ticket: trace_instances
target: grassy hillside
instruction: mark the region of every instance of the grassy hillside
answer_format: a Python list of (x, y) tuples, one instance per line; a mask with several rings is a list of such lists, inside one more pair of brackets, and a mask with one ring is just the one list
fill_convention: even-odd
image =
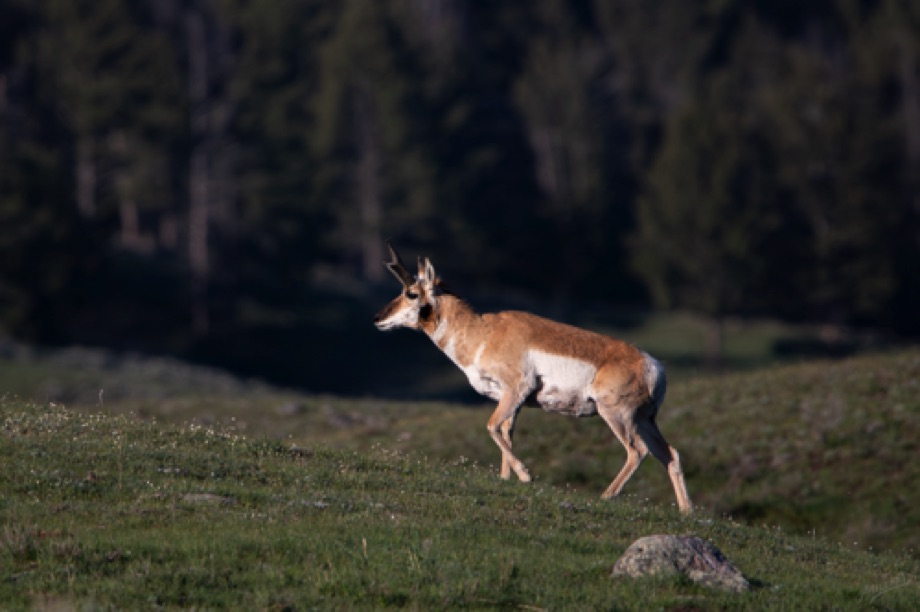
[[(450, 607), (538, 609), (762, 608), (912, 609), (920, 597), (919, 562), (903, 554), (871, 554), (819, 538), (793, 536), (773, 528), (749, 527), (730, 520), (703, 516), (682, 518), (672, 508), (632, 498), (604, 504), (592, 494), (546, 486), (499, 482), (490, 471), (462, 462), (442, 463), (381, 448), (361, 453), (250, 439), (218, 427), (175, 426), (102, 413), (82, 414), (58, 406), (3, 399), (0, 405), (0, 601), (5, 608), (54, 607), (300, 609), (408, 607), (426, 609)], [(610, 566), (635, 538), (654, 533), (693, 533), (713, 542), (747, 574), (757, 588), (745, 595), (720, 594), (676, 579), (634, 581), (609, 579)]]
[(756, 522), (767, 522), (838, 538), (864, 547), (893, 548), (920, 553), (920, 465), (915, 459), (920, 456), (920, 352), (915, 350), (894, 354), (855, 358), (833, 363), (822, 362), (777, 368), (714, 380), (690, 380), (674, 389), (672, 397), (673, 427), (689, 447), (695, 472), (693, 480), (702, 493), (701, 499), (718, 510)]
[[(920, 464), (920, 349), (892, 353), (781, 366), (716, 377), (671, 376), (667, 400), (659, 419), (662, 431), (681, 452), (691, 496), (706, 513), (755, 525), (779, 526), (788, 533), (809, 534), (860, 548), (920, 554)], [(492, 406), (324, 397), (282, 391), (171, 361), (107, 356), (74, 349), (45, 360), (0, 363), (0, 387), (40, 400), (55, 399), (82, 411), (131, 414), (177, 424), (190, 423), (311, 448), (320, 446), (368, 453), (373, 448), (404, 452), (438, 461), (470, 463), (496, 474), (499, 454), (484, 428)], [(618, 471), (626, 455), (601, 419), (573, 419), (526, 408), (520, 419), (515, 449), (539, 482), (599, 495)], [(624, 490), (635, 500), (671, 506), (674, 497), (661, 466), (649, 459)], [(463, 385), (461, 372), (450, 373)]]
[[(777, 367), (749, 373), (673, 381), (659, 420), (663, 432), (681, 452), (690, 491), (696, 503), (717, 516), (729, 516), (753, 524), (780, 525), (786, 530), (831, 538), (867, 549), (892, 549), (920, 553), (920, 452), (920, 350)], [(311, 433), (307, 424), (299, 439), (320, 439), (348, 448), (365, 448), (369, 441), (448, 460), (464, 457), (494, 467), (500, 456), (484, 430), (491, 406), (478, 410), (442, 406), (395, 408), (345, 410), (355, 424), (335, 432)], [(571, 485), (599, 494), (621, 467), (625, 454), (600, 418), (579, 420), (525, 409), (520, 418), (515, 449), (538, 479), (560, 486)], [(624, 491), (637, 497), (670, 504), (675, 500), (663, 468), (649, 459)]]

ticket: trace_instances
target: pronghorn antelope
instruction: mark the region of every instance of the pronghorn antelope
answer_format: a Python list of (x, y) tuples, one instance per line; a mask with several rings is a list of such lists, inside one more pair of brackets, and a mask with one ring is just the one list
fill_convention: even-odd
[(445, 290), (430, 261), (419, 259), (417, 277), (413, 277), (389, 242), (390, 261), (384, 263), (404, 287), (401, 293), (375, 316), (375, 324), (380, 331), (404, 327), (423, 331), (464, 372), (475, 390), (499, 403), (486, 427), (502, 453), (501, 478), (510, 479), (512, 469), (522, 482), (532, 480), (526, 466), (512, 453), (512, 438), (516, 417), (525, 402), (534, 402), (547, 411), (579, 417), (600, 414), (626, 449), (626, 463), (601, 497), (609, 498), (617, 496), (649, 452), (666, 466), (682, 513), (693, 511), (677, 451), (667, 443), (654, 421), (665, 396), (666, 382), (663, 366), (650, 355), (622, 341), (522, 312), (510, 311), (478, 315), (466, 302)]

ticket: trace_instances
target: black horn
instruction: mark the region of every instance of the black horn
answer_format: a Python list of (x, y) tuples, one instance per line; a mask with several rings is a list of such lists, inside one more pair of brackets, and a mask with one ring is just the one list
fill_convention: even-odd
[(415, 281), (415, 279), (405, 267), (401, 259), (391, 243), (388, 241), (386, 242), (391, 259), (389, 262), (384, 262), (386, 266), (395, 277), (406, 287), (412, 285)]

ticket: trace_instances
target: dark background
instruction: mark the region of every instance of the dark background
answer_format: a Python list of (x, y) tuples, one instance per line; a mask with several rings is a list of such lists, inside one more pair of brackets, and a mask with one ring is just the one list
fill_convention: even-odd
[(667, 309), (693, 312), (710, 321), (709, 352), (718, 361), (723, 321), (730, 317), (762, 317), (838, 330), (869, 329), (912, 342), (920, 333), (920, 3), (908, 0), (561, 1), (364, 0), (0, 0), (0, 337), (43, 346), (81, 344), (178, 357), (313, 390), (355, 394), (417, 390), (434, 352), (416, 337), (375, 333), (370, 320), (399, 287), (382, 266), (385, 238), (392, 238), (407, 259), (427, 254), (454, 289), (482, 308), (523, 307), (568, 320), (583, 312), (601, 312), (606, 325), (636, 322), (635, 314)]

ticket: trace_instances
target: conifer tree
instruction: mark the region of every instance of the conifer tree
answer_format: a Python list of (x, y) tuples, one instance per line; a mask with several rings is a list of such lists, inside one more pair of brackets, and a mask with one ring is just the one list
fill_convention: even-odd
[(722, 321), (728, 315), (742, 313), (760, 288), (757, 284), (765, 262), (761, 247), (775, 224), (775, 195), (763, 140), (730, 79), (723, 75), (712, 91), (674, 116), (669, 125), (664, 143), (647, 178), (646, 188), (637, 205), (638, 228), (633, 243), (634, 264), (659, 307), (685, 309), (705, 316), (711, 322), (707, 339), (708, 357), (716, 364), (722, 357)]
[(332, 35), (323, 47), (321, 58), (320, 87), (316, 95), (316, 131), (314, 137), (314, 153), (326, 160), (317, 177), (336, 223), (334, 241), (343, 251), (357, 257), (362, 277), (373, 282), (382, 280), (383, 239), (387, 233), (430, 216), (432, 204), (432, 170), (422, 137), (412, 119), (412, 105), (417, 99), (405, 65), (405, 39), (386, 4), (349, 0), (343, 3)]

